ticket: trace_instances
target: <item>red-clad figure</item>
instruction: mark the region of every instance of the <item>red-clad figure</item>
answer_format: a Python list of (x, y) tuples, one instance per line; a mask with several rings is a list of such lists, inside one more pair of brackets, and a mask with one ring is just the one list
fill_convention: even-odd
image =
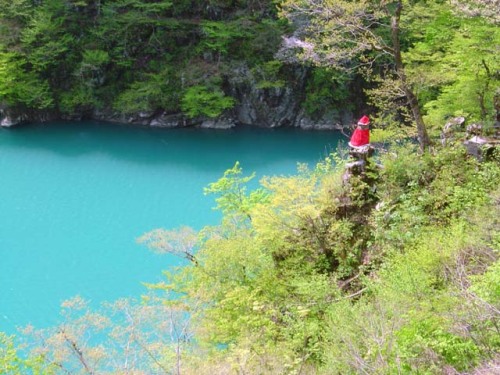
[(363, 147), (369, 145), (370, 140), (369, 139), (369, 125), (370, 121), (369, 117), (365, 115), (357, 122), (357, 127), (351, 137), (349, 144), (350, 147), (357, 148)]

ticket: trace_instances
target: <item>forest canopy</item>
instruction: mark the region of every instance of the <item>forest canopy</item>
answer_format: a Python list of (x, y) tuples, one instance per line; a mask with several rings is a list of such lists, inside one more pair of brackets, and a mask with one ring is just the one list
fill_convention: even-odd
[[(135, 114), (140, 113), (181, 113), (188, 117), (217, 118), (241, 103), (233, 83), (241, 81), (242, 65), (252, 73), (249, 84), (260, 90), (271, 90), (293, 84), (297, 78), (292, 67), (307, 67), (303, 91), (294, 94), (303, 111), (314, 120), (332, 111), (348, 108), (356, 115), (367, 110), (377, 115), (376, 126), (421, 123), (432, 129), (440, 128), (449, 116), (465, 115), (470, 121), (493, 122), (498, 111), (499, 68), (497, 56), (500, 39), (498, 24), (498, 2), (493, 0), (420, 1), (341, 1), (325, 2), (303, 1), (179, 1), (125, 0), (77, 1), (47, 0), (42, 2), (0, 0), (0, 104), (3, 109), (18, 113), (51, 113), (70, 118), (92, 117), (99, 113)], [(397, 19), (398, 30), (391, 38), (391, 22)], [(399, 53), (395, 54), (394, 36), (397, 36)], [(423, 125), (418, 126), (420, 138), (424, 140)]]

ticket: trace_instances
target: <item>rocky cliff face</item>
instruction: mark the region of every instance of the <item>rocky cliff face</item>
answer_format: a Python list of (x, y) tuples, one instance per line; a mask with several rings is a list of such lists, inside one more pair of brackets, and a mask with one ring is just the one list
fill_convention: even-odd
[(260, 88), (256, 78), (249, 68), (245, 64), (234, 69), (228, 76), (227, 82), (229, 94), (237, 100), (237, 104), (233, 110), (232, 114), (236, 122), (247, 125), (255, 125), (273, 128), (285, 126), (297, 126), (300, 108), (306, 83), (307, 69), (302, 67), (298, 67), (290, 70), (288, 74), (290, 78), (285, 84), (272, 87)]
[(244, 65), (234, 69), (228, 76), (229, 95), (237, 99), (237, 104), (231, 112), (234, 123), (272, 128), (283, 127), (299, 127), (305, 129), (339, 129), (352, 121), (352, 114), (347, 111), (333, 109), (328, 113), (315, 120), (306, 115), (302, 105), (304, 101), (309, 69), (301, 66), (289, 67), (287, 74), (288, 79), (283, 86), (260, 88), (257, 80), (250, 69)]
[(104, 121), (135, 124), (146, 126), (169, 128), (190, 127), (225, 129), (234, 127), (239, 124), (271, 128), (286, 127), (299, 127), (305, 129), (339, 129), (352, 121), (352, 114), (348, 111), (333, 109), (318, 119), (313, 119), (306, 115), (302, 107), (308, 76), (308, 68), (297, 66), (288, 68), (287, 74), (288, 80), (279, 85), (261, 87), (253, 72), (244, 63), (233, 68), (226, 75), (225, 89), (227, 94), (234, 98), (237, 104), (218, 118), (190, 118), (180, 113), (166, 113), (165, 111), (143, 112), (127, 115), (110, 110), (95, 110), (90, 113), (84, 114), (77, 113), (70, 116), (54, 113), (18, 113), (8, 109), (0, 110), (1, 126), (8, 127), (25, 122), (42, 122), (56, 119), (73, 120), (90, 119)]
[(14, 110), (10, 108), (4, 106), (0, 108), (0, 127), (9, 127), (18, 125), (23, 123), (32, 122), (44, 122), (51, 121), (59, 119), (57, 113), (50, 111), (36, 111), (30, 110), (26, 111)]

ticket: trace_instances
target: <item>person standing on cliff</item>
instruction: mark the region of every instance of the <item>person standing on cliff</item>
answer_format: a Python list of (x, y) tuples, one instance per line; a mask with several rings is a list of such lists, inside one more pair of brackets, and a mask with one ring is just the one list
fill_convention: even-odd
[(349, 142), (349, 146), (356, 149), (364, 147), (369, 145), (370, 140), (369, 127), (370, 120), (368, 116), (364, 115), (365, 116), (361, 117), (357, 124), (357, 126)]

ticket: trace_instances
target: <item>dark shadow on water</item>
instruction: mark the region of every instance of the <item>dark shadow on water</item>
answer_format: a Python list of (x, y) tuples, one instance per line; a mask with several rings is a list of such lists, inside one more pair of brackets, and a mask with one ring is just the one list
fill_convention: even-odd
[(0, 129), (0, 152), (10, 148), (49, 151), (68, 158), (74, 158), (99, 153), (111, 158), (147, 165), (172, 164), (207, 170), (224, 170), (232, 166), (236, 154), (241, 162), (250, 160), (253, 169), (268, 164), (292, 159), (298, 161), (318, 161), (337, 148), (339, 141), (344, 142), (343, 137), (339, 132), (327, 131), (313, 132), (296, 129), (266, 129), (254, 127), (238, 127), (234, 129), (224, 130), (186, 128), (178, 129), (163, 129), (99, 122), (88, 121), (84, 122), (56, 122), (26, 125), (7, 129)]

